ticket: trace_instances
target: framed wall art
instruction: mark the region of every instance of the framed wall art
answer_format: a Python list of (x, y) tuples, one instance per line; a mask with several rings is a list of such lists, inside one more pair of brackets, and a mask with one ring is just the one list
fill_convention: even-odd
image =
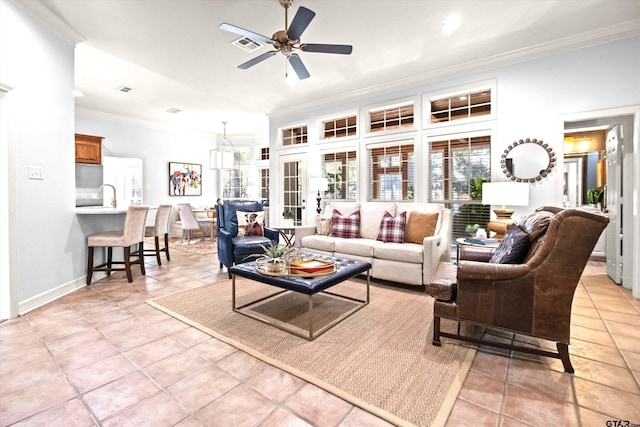
[(169, 196), (198, 196), (202, 195), (202, 165), (200, 164), (185, 163), (181, 162), (169, 162)]

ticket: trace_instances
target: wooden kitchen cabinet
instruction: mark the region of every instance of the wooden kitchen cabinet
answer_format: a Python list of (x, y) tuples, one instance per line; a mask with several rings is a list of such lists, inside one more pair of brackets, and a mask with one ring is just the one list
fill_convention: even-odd
[(75, 134), (75, 163), (98, 164), (102, 164), (102, 143), (103, 137), (79, 134)]

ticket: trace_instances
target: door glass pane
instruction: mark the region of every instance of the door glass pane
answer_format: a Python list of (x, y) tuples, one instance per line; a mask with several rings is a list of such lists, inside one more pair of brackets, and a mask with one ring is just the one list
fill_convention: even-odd
[(290, 212), (293, 214), (294, 224), (299, 225), (302, 223), (303, 214), (302, 195), (302, 161), (293, 161), (283, 163), (283, 201), (283, 212)]

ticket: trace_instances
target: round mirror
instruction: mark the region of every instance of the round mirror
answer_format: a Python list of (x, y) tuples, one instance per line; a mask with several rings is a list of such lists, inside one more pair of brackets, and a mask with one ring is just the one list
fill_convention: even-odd
[(519, 140), (508, 146), (504, 151), (501, 157), (501, 167), (505, 175), (513, 181), (522, 182), (532, 182), (539, 181), (550, 173), (555, 164), (556, 160), (553, 150), (545, 143), (536, 139)]

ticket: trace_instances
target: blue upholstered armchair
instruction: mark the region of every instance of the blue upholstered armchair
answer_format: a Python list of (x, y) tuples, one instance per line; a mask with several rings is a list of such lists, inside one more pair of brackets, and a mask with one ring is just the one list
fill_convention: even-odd
[(218, 244), (218, 256), (221, 269), (223, 265), (228, 268), (235, 264), (239, 264), (255, 260), (258, 256), (264, 253), (261, 245), (268, 245), (270, 241), (279, 242), (279, 232), (262, 226), (263, 236), (258, 235), (238, 236), (238, 224), (237, 211), (246, 212), (258, 212), (263, 211), (263, 207), (261, 203), (256, 201), (238, 200), (225, 200), (223, 203), (216, 206), (217, 214)]

